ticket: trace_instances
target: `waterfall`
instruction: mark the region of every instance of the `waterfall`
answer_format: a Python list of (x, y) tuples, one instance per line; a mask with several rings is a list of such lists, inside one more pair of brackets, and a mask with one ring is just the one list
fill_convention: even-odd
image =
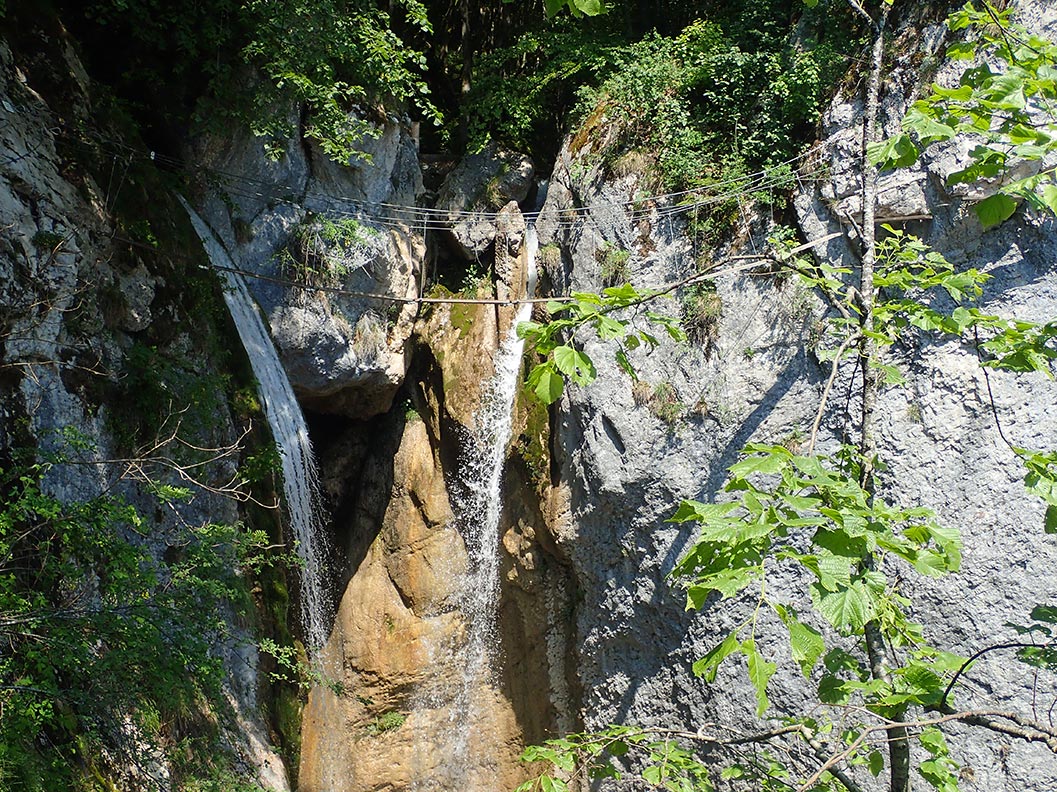
[(318, 473), (305, 420), (257, 305), (224, 246), (208, 225), (184, 200), (180, 198), (210, 260), (224, 280), (224, 297), (256, 377), (263, 409), (281, 457), (284, 489), (290, 531), (296, 543), (296, 551), (302, 564), (300, 597), (302, 623), (306, 642), (310, 650), (320, 649), (326, 639), (331, 613), (326, 588), (327, 549), (322, 530), (324, 516)]
[[(476, 726), (473, 695), (484, 686), (494, 686), (493, 659), (498, 642), (499, 556), (502, 480), (507, 446), (512, 436), (514, 400), (519, 386), (523, 341), (516, 333), (517, 325), (531, 317), (532, 303), (523, 301), (495, 356), (493, 375), (483, 389), (480, 404), (469, 432), (460, 469), (460, 493), (452, 499), (455, 521), (467, 549), (467, 571), (458, 586), (457, 605), (465, 624), (465, 632), (451, 644), (431, 651), (437, 672), (457, 675), (418, 693), (412, 703), (412, 709), (447, 710), (448, 727), (433, 736), (433, 751), (442, 759), (431, 777), (418, 777), (411, 786), (418, 792), (494, 792), (472, 780), (470, 770), (482, 758), (471, 756), (470, 740)], [(526, 229), (526, 295), (531, 297), (535, 289), (538, 240), (534, 227)]]

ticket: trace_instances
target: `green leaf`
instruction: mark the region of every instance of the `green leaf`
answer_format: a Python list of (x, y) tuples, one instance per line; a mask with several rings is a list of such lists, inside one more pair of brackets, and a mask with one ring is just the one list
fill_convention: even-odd
[(626, 350), (622, 346), (614, 352), (616, 362), (622, 371), (636, 383), (638, 380), (638, 375), (627, 354)]
[(834, 592), (827, 591), (818, 584), (812, 584), (812, 597), (819, 612), (838, 630), (845, 634), (861, 630), (873, 615), (872, 599), (862, 584), (857, 581), (846, 587), (843, 587)]
[(570, 3), (574, 5), (577, 10), (584, 15), (589, 16), (596, 16), (603, 13), (604, 8), (601, 0), (570, 0)]
[(846, 703), (849, 697), (851, 691), (846, 685), (844, 680), (832, 674), (826, 674), (821, 677), (817, 690), (819, 699), (822, 703), (838, 705)]
[(730, 466), (729, 470), (733, 477), (745, 478), (754, 473), (767, 474), (773, 474), (778, 472), (786, 465), (790, 455), (787, 449), (779, 447), (770, 447), (759, 453), (755, 453)]
[(1036, 160), (1043, 159), (1049, 151), (1047, 147), (1029, 143), (1025, 143), (1016, 146), (1013, 150), (1014, 155), (1026, 160)]
[(627, 329), (625, 324), (610, 317), (604, 314), (599, 316), (595, 323), (595, 325), (598, 335), (601, 340), (608, 340), (623, 336)]
[(1006, 73), (997, 76), (990, 82), (987, 99), (999, 104), (1000, 109), (1020, 110), (1025, 108), (1026, 104), (1024, 93), (1024, 82), (1022, 76), (1012, 73)]
[(516, 330), (517, 336), (522, 339), (530, 340), (534, 340), (542, 334), (543, 328), (541, 324), (531, 321), (523, 321), (518, 324)]
[(565, 0), (545, 0), (545, 13), (548, 18), (553, 17), (561, 11), (565, 6)]
[(666, 521), (671, 522), (680, 522), (693, 521), (708, 522), (723, 518), (740, 505), (736, 502), (712, 504), (691, 500), (683, 500), (674, 515)]
[(722, 569), (712, 574), (700, 576), (688, 590), (688, 601), (687, 610), (701, 608), (711, 591), (717, 591), (725, 598), (729, 598), (761, 576), (758, 566), (744, 566)]
[[(923, 110), (928, 113), (934, 106), (936, 102), (944, 99), (956, 102), (965, 102), (971, 99), (973, 94), (973, 90), (972, 86), (963, 84), (956, 88), (946, 88), (934, 83), (931, 89), (934, 95), (929, 100), (923, 102), (924, 106)], [(975, 49), (970, 57), (975, 57)]]
[(798, 663), (805, 678), (810, 677), (812, 671), (825, 650), (825, 644), (821, 633), (814, 628), (794, 618), (790, 618), (786, 623), (789, 633), (791, 651), (794, 661)]
[(851, 571), (855, 560), (840, 556), (836, 556), (826, 553), (818, 555), (796, 555), (792, 556), (806, 568), (815, 574), (818, 579), (818, 584), (827, 591), (836, 591), (842, 586), (850, 585), (851, 579)]
[(920, 704), (927, 705), (932, 704), (938, 701), (945, 688), (945, 683), (930, 667), (919, 660), (915, 660), (908, 665), (903, 674), (904, 678), (908, 685), (915, 701)]
[(937, 553), (929, 550), (922, 550), (917, 552), (913, 562), (915, 569), (920, 573), (929, 577), (940, 577), (946, 574), (948, 570), (948, 565), (946, 559)]
[[(902, 122), (903, 129), (916, 134), (923, 145), (938, 141), (952, 139), (956, 134), (953, 128), (934, 119), (919, 103), (915, 103), (907, 113)], [(908, 164), (912, 164), (916, 158), (916, 151), (915, 156)], [(906, 167), (903, 165), (898, 165), (894, 167)]]
[(1044, 532), (1048, 534), (1057, 534), (1057, 506), (1051, 504), (1046, 507), (1044, 518)]
[(587, 355), (566, 345), (562, 345), (555, 348), (553, 352), (554, 363), (560, 371), (577, 384), (582, 386), (590, 384), (597, 376), (593, 362)]
[(587, 308), (591, 306), (601, 306), (603, 302), (602, 298), (598, 294), (591, 292), (583, 292), (573, 291), (570, 295), (581, 308)]
[(903, 133), (879, 142), (870, 143), (867, 147), (867, 155), (870, 162), (880, 169), (885, 170), (908, 167), (917, 161), (920, 152), (908, 134)]
[(692, 669), (695, 676), (702, 677), (710, 683), (715, 681), (719, 666), (728, 656), (742, 648), (736, 634), (732, 632), (722, 642), (693, 664)]
[(945, 739), (941, 731), (935, 727), (928, 727), (923, 729), (919, 737), (919, 742), (928, 752), (934, 756), (948, 754), (948, 749)]
[(530, 372), (527, 381), (528, 388), (544, 403), (548, 405), (553, 403), (561, 397), (564, 386), (563, 378), (555, 371), (551, 362), (547, 361), (534, 367)]
[(870, 367), (882, 372), (884, 376), (884, 385), (904, 385), (907, 381), (905, 377), (896, 365), (884, 364), (875, 359), (871, 359), (870, 363)]
[[(971, 60), (975, 58), (976, 54), (976, 46), (971, 42), (956, 42), (948, 46), (946, 53), (947, 58), (951, 60)], [(967, 91), (966, 99), (972, 94), (970, 86), (963, 86)]]
[(821, 511), (830, 516), (837, 515), (835, 519), (841, 520), (843, 531), (839, 528), (833, 530), (821, 529), (815, 532), (812, 540), (815, 545), (833, 555), (847, 559), (858, 559), (864, 556), (869, 548), (866, 540), (862, 538), (859, 531), (853, 530), (856, 526), (862, 526), (864, 521), (857, 515), (836, 510), (822, 509)]
[(1036, 604), (1030, 614), (1031, 618), (1035, 620), (1052, 624), (1057, 624), (1057, 606), (1050, 605)]
[(767, 685), (777, 668), (776, 664), (766, 660), (757, 650), (753, 640), (749, 639), (741, 643), (741, 650), (746, 655), (750, 680), (756, 690), (757, 710), (757, 717), (762, 716), (769, 706), (769, 702), (766, 692)]
[(1046, 669), (1050, 671), (1057, 671), (1057, 649), (1052, 646), (1031, 646), (1017, 649), (1016, 656), (1018, 660), (1028, 665), (1038, 668)]
[(543, 792), (567, 792), (568, 787), (565, 781), (545, 775), (540, 777), (540, 785)]
[(617, 286), (608, 287), (603, 290), (603, 295), (619, 302), (629, 302), (647, 296), (637, 291), (631, 283), (625, 283)]
[(875, 777), (879, 776), (884, 768), (884, 756), (878, 751), (874, 750), (868, 755), (867, 760), (868, 768), (871, 774)]
[(1017, 202), (1003, 193), (997, 193), (971, 206), (985, 230), (999, 225), (1011, 216), (1017, 208)]
[(1045, 205), (1053, 214), (1057, 215), (1057, 185), (1051, 184), (1044, 184), (1039, 192), (1039, 197)]

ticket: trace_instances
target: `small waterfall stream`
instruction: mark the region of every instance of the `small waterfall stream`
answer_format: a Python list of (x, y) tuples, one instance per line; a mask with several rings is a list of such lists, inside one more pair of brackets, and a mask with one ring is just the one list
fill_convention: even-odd
[[(499, 555), (502, 482), (507, 446), (512, 436), (514, 400), (518, 389), (523, 343), (516, 333), (517, 325), (531, 317), (532, 303), (523, 301), (494, 359), (494, 375), (483, 388), (481, 401), (468, 437), (460, 471), (461, 495), (453, 499), (455, 521), (465, 543), (468, 558), (465, 576), (459, 583), (457, 605), (465, 624), (465, 632), (454, 644), (432, 649), (434, 665), (462, 677), (448, 678), (444, 684), (419, 692), (411, 708), (447, 710), (447, 730), (431, 737), (434, 751), (443, 758), (434, 776), (416, 778), (411, 787), (416, 792), (493, 792), (471, 776), (471, 767), (489, 763), (471, 755), (473, 731), (481, 726), (475, 717), (474, 695), (483, 687), (495, 685), (493, 661), (498, 642)], [(526, 296), (531, 297), (535, 290), (538, 239), (534, 227), (526, 229)]]
[(208, 225), (184, 200), (180, 198), (209, 258), (223, 279), (225, 300), (248, 356), (256, 379), (263, 408), (281, 457), (284, 488), (290, 531), (296, 542), (296, 550), (303, 564), (300, 598), (305, 639), (310, 651), (319, 649), (326, 641), (332, 610), (326, 589), (327, 549), (322, 531), (324, 515), (317, 469), (305, 420), (257, 305), (242, 278), (234, 270), (235, 266), (227, 250)]

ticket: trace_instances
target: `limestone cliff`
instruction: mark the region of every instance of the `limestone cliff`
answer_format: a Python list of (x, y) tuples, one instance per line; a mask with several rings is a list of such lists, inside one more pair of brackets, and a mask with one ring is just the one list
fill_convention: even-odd
[[(692, 538), (690, 529), (665, 523), (682, 497), (712, 501), (745, 442), (761, 442), (800, 447), (829, 371), (816, 357), (818, 322), (827, 309), (793, 280), (744, 270), (714, 278), (721, 312), (707, 342), (680, 346), (665, 341), (656, 351), (631, 358), (642, 382), (634, 384), (612, 361), (612, 351), (587, 335), (581, 341), (599, 367), (599, 380), (588, 388), (569, 388), (554, 421), (565, 507), (556, 530), (560, 546), (571, 560), (585, 599), (576, 608), (578, 682), (583, 686), (583, 719), (588, 728), (627, 722), (694, 731), (702, 722), (751, 723), (754, 695), (742, 669), (726, 665), (713, 685), (694, 677), (689, 666), (749, 613), (744, 609), (708, 606), (688, 615), (683, 595), (667, 576)], [(931, 640), (963, 656), (1013, 635), (1006, 626), (1052, 595), (1053, 537), (1041, 533), (1042, 503), (1023, 490), (1023, 470), (999, 434), (990, 403), (992, 392), (1002, 428), (1016, 445), (1052, 447), (1057, 428), (1050, 405), (1057, 397), (1052, 379), (998, 374), (986, 380), (971, 344), (924, 341), (891, 354), (908, 374), (909, 385), (883, 391), (879, 403), (881, 456), (892, 465), (884, 477), (905, 504), (927, 504), (962, 532), (966, 543), (962, 573), (939, 581), (922, 578), (908, 595)], [(643, 201), (637, 175), (608, 176), (597, 136), (567, 138), (540, 221), (543, 242), (557, 246), (550, 259), (552, 280), (562, 289), (599, 290), (604, 284), (601, 252), (608, 246), (630, 251), (630, 281), (640, 288), (672, 284), (693, 272), (703, 252), (715, 263), (764, 248), (774, 221), (746, 210), (729, 246), (702, 252), (671, 203)], [(1040, 320), (1057, 313), (1054, 219), (1025, 209), (995, 230), (984, 232), (968, 208), (966, 191), (944, 186), (966, 151), (953, 146), (929, 154), (918, 167), (881, 178), (878, 217), (920, 236), (959, 267), (978, 267), (993, 276), (984, 287), (982, 310)], [(800, 239), (828, 240), (813, 249), (820, 260), (852, 266), (860, 183), (861, 102), (850, 87), (841, 91), (825, 114), (818, 151), (803, 166), (794, 204)], [(1011, 790), (1048, 788), (1057, 783), (1057, 768), (1045, 747), (965, 729), (956, 750), (969, 789)], [(885, 134), (893, 133), (923, 77), (915, 66), (934, 57), (943, 40), (942, 25), (900, 33), (898, 58), (882, 96)], [(974, 668), (967, 706), (1032, 710), (1034, 679), (1029, 670), (996, 653)], [(800, 677), (779, 671), (770, 693), (779, 717), (815, 696)], [(831, 407), (823, 423), (827, 443), (841, 439), (843, 407)], [(1053, 11), (1041, 4), (1027, 15), (1038, 30), (1054, 30)], [(835, 385), (843, 395), (852, 388), (847, 375)], [(658, 409), (662, 389), (671, 409)]]
[[(0, 42), (0, 290), (0, 467), (18, 472), (27, 452), (47, 467), (42, 489), (73, 512), (94, 499), (116, 496), (137, 509), (142, 521), (132, 530), (106, 525), (162, 568), (186, 549), (186, 527), (249, 520), (236, 472), (244, 457), (264, 447), (244, 366), (215, 281), (164, 178), (128, 131), (120, 114), (111, 115), (76, 56), (73, 44), (57, 21), (42, 17), (25, 26), (13, 42)], [(92, 777), (124, 789), (169, 789), (208, 766), (217, 780), (232, 779), (278, 791), (289, 789), (287, 774), (267, 712), (270, 701), (261, 677), (248, 577), (242, 577), (251, 611), (238, 618), (231, 603), (227, 627), (210, 634), (224, 665), (223, 700), (186, 706), (175, 723), (168, 718), (175, 701), (146, 702), (166, 718), (150, 732), (126, 706), (140, 699), (138, 690), (121, 691), (120, 700), (88, 704), (108, 708), (93, 723), (74, 705), (63, 703), (68, 733), (54, 729), (35, 746), (43, 758), (53, 746), (75, 779)], [(74, 602), (56, 616), (71, 621), (104, 611), (103, 579), (92, 579), (90, 567), (86, 592), (71, 578), (65, 595)], [(34, 788), (52, 778), (31, 762), (13, 768), (5, 758), (0, 783), (4, 788)], [(83, 667), (77, 680), (58, 680), (71, 703), (99, 669)], [(49, 614), (30, 613), (36, 632), (47, 647)], [(158, 493), (188, 485), (190, 497), (163, 502)], [(175, 748), (197, 740), (209, 747), (202, 755)], [(276, 599), (268, 608), (282, 620), (285, 603)], [(122, 666), (131, 670), (147, 658), (128, 656)], [(269, 528), (273, 519), (262, 510), (255, 524)], [(81, 747), (63, 754), (65, 740), (78, 740)], [(6, 581), (20, 574), (4, 559)], [(5, 647), (13, 647), (17, 632), (5, 635)], [(269, 484), (256, 493), (271, 500)]]

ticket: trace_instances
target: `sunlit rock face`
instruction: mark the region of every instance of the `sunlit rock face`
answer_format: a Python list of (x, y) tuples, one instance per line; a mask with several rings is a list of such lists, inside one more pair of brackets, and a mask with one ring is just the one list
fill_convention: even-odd
[[(350, 790), (411, 789), (436, 777), (452, 757), (446, 755), (443, 739), (457, 726), (444, 706), (423, 706), (431, 689), (453, 689), (462, 684), (463, 669), (446, 663), (445, 648), (461, 638), (467, 626), (452, 602), (467, 564), (464, 542), (451, 523), (453, 516), (443, 476), (422, 420), (407, 423), (392, 465), (393, 489), (380, 529), (345, 589), (330, 642), (322, 654), (322, 667), (346, 687), (341, 697), (323, 688), (314, 689), (305, 712), (300, 788), (310, 790), (346, 789)], [(471, 716), (476, 742), (471, 748), (467, 775), (488, 780), (480, 788), (502, 788), (500, 780), (512, 781), (522, 737), (511, 703), (493, 684), (473, 690)]]
[(534, 188), (535, 167), (531, 159), (522, 154), (503, 150), (490, 143), (482, 152), (467, 155), (448, 175), (440, 188), (436, 205), (448, 227), (445, 234), (459, 254), (467, 260), (478, 260), (489, 251), (497, 235), (503, 233), (502, 222), (496, 219), (495, 214), (508, 202), (523, 203)]
[(313, 145), (289, 142), (278, 159), (266, 152), (263, 140), (245, 132), (222, 137), (202, 137), (190, 149), (188, 156), (217, 175), (201, 185), (195, 203), (231, 251), (236, 267), (257, 276), (247, 281), (265, 313), (291, 381), (306, 408), (363, 419), (387, 411), (407, 369), (406, 348), (413, 326), (425, 254), (425, 229), (418, 214), (397, 211), (394, 206), (414, 206), (423, 186), (410, 126), (395, 121), (376, 127), (377, 136), (361, 140), (362, 157), (336, 164)]
[[(632, 354), (640, 385), (623, 376), (607, 347), (586, 335), (581, 342), (599, 368), (599, 380), (587, 388), (569, 388), (557, 411), (554, 442), (562, 499), (554, 501), (559, 545), (571, 560), (583, 598), (576, 610), (577, 682), (583, 689), (582, 719), (588, 729), (622, 721), (690, 730), (712, 721), (750, 729), (756, 703), (743, 665), (726, 663), (713, 685), (693, 676), (690, 665), (750, 615), (754, 602), (714, 605), (686, 614), (685, 595), (668, 575), (697, 530), (665, 522), (684, 497), (711, 502), (722, 487), (728, 467), (748, 441), (802, 449), (830, 369), (817, 355), (819, 323), (827, 308), (793, 279), (744, 270), (715, 277), (722, 310), (712, 348), (663, 342), (657, 350)], [(1035, 604), (1052, 598), (1057, 547), (1042, 531), (1043, 502), (1023, 490), (1023, 467), (998, 433), (990, 394), (1003, 432), (1018, 446), (1052, 448), (1057, 432), (1057, 386), (1043, 375), (995, 374), (987, 382), (972, 344), (924, 337), (889, 352), (909, 383), (883, 389), (877, 409), (885, 495), (904, 505), (934, 507), (944, 524), (959, 527), (965, 540), (963, 571), (944, 579), (918, 577), (904, 589), (932, 644), (966, 656), (1001, 639), (1017, 640), (1005, 623), (1025, 618)], [(638, 288), (671, 285), (697, 270), (699, 260), (718, 265), (764, 248), (772, 220), (745, 212), (733, 243), (715, 250), (697, 249), (685, 231), (687, 218), (663, 198), (645, 199), (635, 172), (616, 178), (604, 173), (590, 136), (576, 135), (563, 147), (539, 224), (552, 282), (564, 290), (598, 290), (604, 285), (600, 254), (608, 245), (630, 251), (630, 280)], [(878, 213), (884, 221), (917, 234), (961, 269), (976, 266), (991, 275), (979, 306), (985, 312), (1045, 322), (1057, 314), (1057, 236), (1054, 219), (1023, 208), (997, 229), (984, 232), (966, 200), (986, 194), (948, 188), (945, 176), (963, 165), (965, 152), (954, 146), (927, 153), (918, 168), (882, 176)], [(801, 240), (829, 239), (814, 249), (828, 263), (855, 267), (862, 104), (852, 95), (840, 94), (824, 114), (821, 147), (801, 165), (802, 184), (793, 201)], [(1045, 748), (978, 730), (957, 734), (958, 761), (973, 769), (979, 785), (1006, 792), (1057, 785), (1052, 757)], [(996, 652), (976, 668), (962, 706), (1033, 711), (1032, 670)], [(943, 36), (928, 26), (919, 33), (898, 31), (897, 63), (882, 95), (884, 133), (893, 134), (922, 77), (916, 65), (937, 52)], [(817, 693), (788, 656), (784, 638), (768, 646), (781, 661), (770, 686), (775, 717), (805, 711)], [(851, 364), (841, 372), (821, 424), (820, 451), (841, 441), (846, 411), (858, 408)], [(790, 572), (777, 567), (768, 577), (768, 592), (805, 590)], [(679, 408), (660, 414), (656, 388), (663, 384), (674, 392)], [(1053, 11), (1034, 8), (1028, 17), (1053, 32)], [(965, 64), (943, 67), (936, 79), (948, 80)], [(811, 610), (806, 596), (795, 603), (802, 614)], [(666, 311), (679, 313), (680, 290)], [(782, 636), (776, 621), (764, 629)], [(573, 209), (590, 216), (578, 223)]]
[[(345, 437), (321, 450), (323, 468), (337, 472), (326, 483), (338, 505), (335, 529), (345, 542), (343, 588), (331, 637), (320, 657), (320, 667), (343, 689), (313, 688), (305, 710), (299, 788), (306, 790), (496, 790), (514, 788), (528, 772), (517, 759), (525, 744), (572, 727), (573, 697), (568, 677), (570, 611), (573, 588), (539, 505), (540, 491), (549, 485), (527, 465), (528, 434), (545, 429), (527, 407), (506, 402), (504, 410), (513, 410), (512, 444), (500, 453), (506, 464), (501, 486), (494, 494), (499, 516), (494, 577), (499, 599), (489, 604), (491, 626), (475, 638), (474, 586), (490, 585), (478, 577), (468, 545), (479, 540), (465, 511), (473, 431), (483, 419), (482, 404), (501, 344), (510, 331), (513, 317), (491, 304), (433, 305), (418, 324), (405, 404), (372, 422), (350, 426)], [(501, 241), (506, 279), (524, 278), (523, 225), (518, 214)], [(470, 646), (482, 639), (486, 642), (479, 657)], [(507, 286), (507, 293), (517, 300), (522, 288)]]

